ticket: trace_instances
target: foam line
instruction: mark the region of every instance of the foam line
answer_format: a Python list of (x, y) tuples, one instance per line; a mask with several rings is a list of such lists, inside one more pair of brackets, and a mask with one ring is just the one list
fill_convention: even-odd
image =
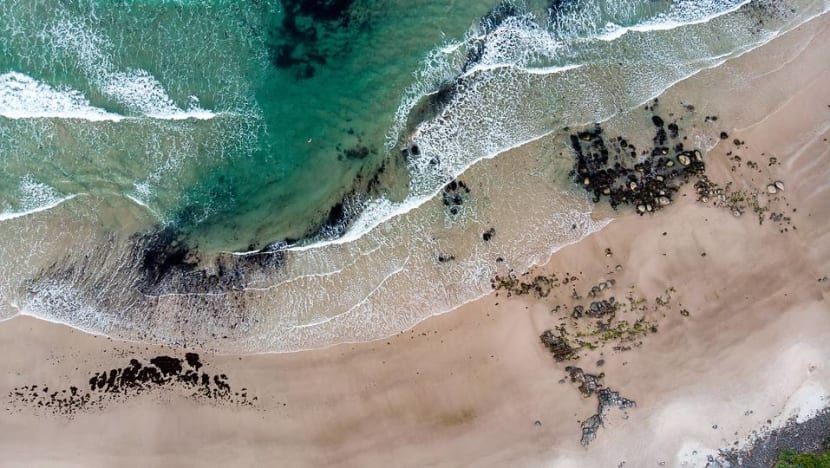
[(74, 194), (58, 199), (37, 207), (22, 211), (16, 212), (6, 212), (0, 213), (0, 221), (4, 221), (23, 217), (40, 212), (48, 210), (76, 197), (79, 194)]

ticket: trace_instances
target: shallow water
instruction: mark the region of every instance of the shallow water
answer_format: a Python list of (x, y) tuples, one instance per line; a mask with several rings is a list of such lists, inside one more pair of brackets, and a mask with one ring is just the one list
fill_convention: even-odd
[[(605, 119), (615, 131), (647, 142), (651, 123), (637, 107), (680, 80), (762, 44), (827, 9), (822, 2), (616, 2), (575, 2), (494, 7), (494, 2), (466, 2), (460, 7), (429, 1), (403, 4), (354, 2), (345, 13), (317, 12), (316, 23), (299, 6), (286, 23), (291, 3), (189, 2), (127, 3), (128, 8), (114, 8), (107, 2), (45, 2), (0, 4), (0, 29), (6, 38), (0, 66), (0, 214), (0, 292), (6, 316), (21, 311), (93, 331), (128, 338), (238, 351), (285, 351), (383, 337), (488, 292), (492, 275), (543, 261), (551, 251), (602, 227), (607, 221), (566, 178), (572, 162), (563, 129)], [(147, 267), (146, 240), (171, 235), (188, 248), (164, 253), (165, 267)], [(470, 190), (453, 214), (443, 202), (442, 187), (459, 175)], [(286, 238), (299, 245), (246, 257), (215, 252), (258, 249)], [(689, 137), (704, 150), (714, 129), (696, 128)], [(347, 193), (353, 193), (343, 210), (331, 210)], [(492, 228), (496, 234), (486, 243), (481, 235)]]

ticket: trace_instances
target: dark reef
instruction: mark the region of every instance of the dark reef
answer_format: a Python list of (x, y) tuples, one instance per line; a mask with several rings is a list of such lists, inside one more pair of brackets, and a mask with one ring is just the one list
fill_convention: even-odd
[(633, 205), (640, 214), (656, 211), (670, 204), (675, 193), (694, 176), (701, 176), (705, 170), (703, 155), (698, 149), (685, 149), (681, 135), (681, 130), (676, 121), (668, 124), (668, 132), (663, 118), (653, 113), (651, 120), (656, 129), (652, 147), (640, 152), (623, 137), (608, 138), (599, 124), (571, 135), (570, 141), (575, 160), (571, 175), (574, 181), (593, 196), (595, 204), (605, 197), (614, 209), (622, 205)]
[(270, 244), (255, 252), (236, 255), (225, 254), (217, 255), (209, 265), (204, 264), (197, 249), (188, 245), (179, 231), (171, 227), (165, 227), (153, 232), (133, 236), (133, 255), (140, 272), (137, 287), (144, 294), (155, 294), (174, 291), (203, 292), (212, 292), (244, 289), (248, 283), (248, 276), (253, 272), (266, 273), (280, 268), (284, 260), (286, 242), (279, 242)]
[(407, 121), (407, 133), (411, 133), (414, 128), (420, 123), (431, 120), (439, 115), (466, 84), (464, 74), (480, 62), (484, 55), (488, 36), (508, 19), (514, 17), (520, 17), (525, 13), (524, 9), (509, 1), (504, 1), (492, 9), (479, 20), (478, 30), (479, 34), (467, 44), (467, 55), (464, 63), (461, 67), (461, 72), (453, 80), (448, 80), (441, 84), (431, 93), (426, 95), (411, 111)]
[(595, 395), (597, 399), (597, 412), (581, 423), (582, 434), (581, 444), (587, 447), (596, 437), (598, 429), (603, 425), (606, 414), (613, 407), (624, 409), (635, 407), (637, 403), (632, 400), (622, 397), (619, 393), (605, 386), (602, 381), (605, 376), (604, 372), (597, 375), (585, 373), (580, 367), (569, 366), (565, 368), (571, 382), (578, 385), (578, 389), (585, 399)]
[(355, 18), (352, 11), (356, 0), (281, 0), (282, 14), (280, 22), (268, 32), (268, 43), (272, 63), (275, 67), (292, 71), (296, 79), (300, 80), (314, 77), (317, 67), (326, 65), (332, 54), (342, 54), (348, 50), (348, 41), (338, 40), (334, 37), (336, 33), (354, 26)]
[(442, 203), (447, 209), (450, 215), (457, 215), (461, 206), (463, 206), (466, 200), (468, 199), (471, 192), (468, 186), (463, 181), (456, 179), (448, 183), (444, 188), (442, 192)]
[(248, 390), (244, 388), (234, 392), (225, 373), (211, 374), (199, 370), (204, 367), (198, 354), (194, 353), (186, 353), (184, 359), (164, 355), (153, 357), (146, 364), (134, 358), (126, 366), (94, 373), (88, 380), (88, 391), (74, 385), (64, 389), (50, 391), (50, 385), (28, 385), (14, 388), (8, 395), (13, 407), (27, 406), (50, 411), (57, 414), (70, 416), (78, 412), (103, 407), (110, 402), (119, 401), (162, 388), (178, 388), (188, 391), (191, 398), (211, 400), (216, 402), (247, 406), (252, 406), (259, 399), (255, 396), (248, 397)]

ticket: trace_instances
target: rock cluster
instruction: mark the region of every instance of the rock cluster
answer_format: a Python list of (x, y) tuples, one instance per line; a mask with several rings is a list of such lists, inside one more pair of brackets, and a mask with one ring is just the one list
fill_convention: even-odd
[(471, 193), (469, 188), (462, 180), (453, 180), (445, 186), (442, 192), (442, 200), (443, 204), (448, 210), (451, 215), (455, 215), (459, 213), (459, 209), (464, 203), (466, 197)]
[(572, 313), (572, 317), (577, 319), (585, 316), (593, 318), (599, 318), (608, 315), (612, 315), (617, 311), (618, 305), (615, 297), (612, 297), (607, 300), (592, 301), (587, 309), (581, 305), (575, 306)]
[(555, 333), (550, 330), (545, 330), (540, 336), (541, 343), (553, 354), (555, 361), (563, 361), (575, 357), (580, 348), (571, 346), (571, 345), (566, 338), (563, 330), (559, 330)]
[(639, 153), (636, 147), (623, 137), (607, 138), (599, 124), (571, 135), (570, 140), (575, 162), (571, 174), (573, 180), (591, 195), (596, 204), (605, 197), (614, 209), (622, 205), (632, 205), (641, 214), (655, 211), (670, 204), (673, 196), (681, 185), (689, 181), (690, 176), (702, 174), (705, 169), (702, 153), (697, 149), (686, 149), (680, 136), (681, 131), (676, 122), (666, 123), (660, 116), (653, 114), (651, 120), (656, 129), (652, 147)]
[(603, 425), (603, 421), (609, 409), (613, 407), (617, 407), (621, 409), (627, 409), (637, 406), (634, 401), (623, 397), (617, 392), (603, 385), (602, 380), (605, 376), (603, 372), (597, 375), (584, 372), (582, 368), (570, 366), (565, 369), (568, 372), (571, 382), (579, 385), (578, 388), (582, 395), (586, 398), (596, 395), (598, 403), (597, 408), (597, 412), (581, 423), (581, 432), (582, 430), (581, 445), (586, 446), (595, 439), (598, 429)]
[[(277, 242), (267, 245), (259, 250), (242, 255), (218, 255), (212, 258), (209, 266), (196, 249), (187, 244), (182, 232), (173, 227), (169, 226), (147, 233), (134, 235), (131, 241), (131, 255), (139, 273), (135, 287), (145, 295), (156, 295), (175, 292), (220, 292), (245, 289), (252, 274), (266, 274), (281, 267), (284, 260), (287, 243)], [(329, 216), (339, 216), (342, 212), (342, 207), (335, 206)]]
[(77, 386), (51, 391), (48, 385), (28, 385), (14, 388), (8, 395), (12, 405), (18, 407), (22, 405), (50, 411), (54, 413), (70, 416), (80, 411), (103, 407), (106, 403), (136, 396), (163, 387), (171, 388), (176, 387), (188, 391), (192, 398), (204, 399), (246, 406), (252, 406), (257, 400), (256, 396), (249, 397), (246, 387), (234, 392), (226, 374), (210, 374), (201, 370), (204, 366), (197, 353), (186, 353), (184, 359), (168, 356), (157, 356), (144, 363), (137, 359), (131, 359), (127, 366), (94, 373), (88, 380), (88, 391), (84, 391)]

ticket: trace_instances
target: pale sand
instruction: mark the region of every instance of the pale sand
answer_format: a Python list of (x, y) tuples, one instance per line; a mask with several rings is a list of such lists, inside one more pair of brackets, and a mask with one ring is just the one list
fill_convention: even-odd
[[(705, 95), (716, 97), (705, 109), (742, 128), (706, 156), (712, 177), (723, 181), (730, 172), (724, 153), (733, 149), (732, 137), (748, 142), (738, 153), (762, 164), (750, 183), (762, 187), (775, 178), (786, 182), (785, 200), (797, 230), (781, 234), (771, 221), (760, 227), (751, 213), (735, 219), (728, 211), (700, 205), (689, 195), (656, 217), (623, 216), (602, 231), (555, 254), (541, 272), (579, 272), (581, 292), (603, 278), (616, 278), (615, 289), (653, 298), (672, 286), (678, 289), (664, 317), (658, 317), (659, 331), (644, 338), (642, 346), (628, 352), (603, 351), (605, 383), (639, 404), (625, 413), (614, 409), (588, 450), (579, 445), (579, 422), (594, 413), (595, 399), (583, 399), (571, 383), (559, 384), (566, 363), (556, 363), (538, 341), (538, 334), (558, 323), (550, 309), (570, 294), (566, 287), (545, 299), (490, 295), (387, 340), (286, 355), (202, 356), (212, 371), (227, 373), (236, 388), (247, 387), (260, 398), (256, 410), (190, 400), (177, 391), (159, 392), (80, 413), (72, 419), (28, 410), (4, 413), (0, 421), (2, 466), (285, 466), (312, 465), (377, 466), (534, 465), (559, 466), (628, 466), (702, 466), (705, 454), (740, 441), (766, 422), (830, 405), (830, 309), (826, 300), (830, 284), (816, 279), (830, 274), (830, 153), (830, 40), (830, 18), (824, 17), (720, 69), (703, 73), (670, 91), (662, 100), (688, 100), (707, 80), (723, 83), (737, 70), (758, 70), (754, 77), (734, 87), (708, 88)], [(85, 387), (90, 372), (126, 365), (131, 358), (183, 352), (118, 342), (24, 317), (0, 324), (0, 367), (4, 389), (30, 384)], [(599, 350), (572, 363), (596, 371)], [(763, 152), (778, 157), (782, 165), (767, 169)], [(681, 307), (690, 311), (690, 317), (680, 316)]]

